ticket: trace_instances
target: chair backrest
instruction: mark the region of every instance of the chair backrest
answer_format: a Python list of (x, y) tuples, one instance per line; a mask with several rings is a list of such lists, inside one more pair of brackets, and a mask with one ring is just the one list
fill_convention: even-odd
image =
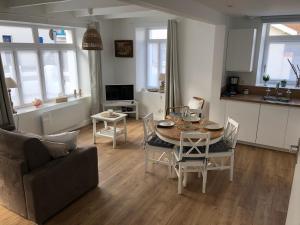
[(228, 117), (224, 131), (224, 140), (229, 144), (231, 148), (235, 148), (236, 146), (238, 136), (239, 128), (239, 124), (231, 118)]
[(155, 129), (154, 118), (153, 113), (150, 113), (144, 117), (143, 120), (144, 136), (144, 144), (148, 142), (155, 133)]
[(190, 107), (190, 112), (197, 114), (198, 114), (199, 117), (201, 113), (202, 114), (203, 109), (205, 102), (205, 100), (203, 98), (199, 97), (194, 97), (191, 99), (190, 100), (188, 104), (189, 109)]
[(187, 106), (181, 106), (177, 107), (168, 107), (166, 111), (166, 115), (178, 116), (181, 117), (188, 113), (189, 111), (189, 107)]
[[(203, 133), (196, 131), (183, 131), (182, 133), (181, 131), (180, 142), (180, 149), (179, 156), (180, 160), (185, 157), (193, 158), (200, 157), (208, 157), (209, 149), (210, 137), (210, 133)], [(184, 150), (184, 146), (190, 146), (185, 148)], [(205, 150), (206, 151), (200, 150), (204, 148)], [(199, 145), (203, 146), (203, 147), (199, 147)]]

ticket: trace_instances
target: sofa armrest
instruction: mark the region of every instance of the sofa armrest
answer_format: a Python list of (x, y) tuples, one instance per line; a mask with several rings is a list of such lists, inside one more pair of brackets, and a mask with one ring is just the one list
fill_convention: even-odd
[(28, 216), (28, 218), (38, 223), (42, 223), (76, 199), (89, 190), (98, 185), (98, 168), (97, 147), (88, 147), (86, 148), (76, 149), (66, 157), (51, 161), (44, 166), (27, 174), (23, 177), (26, 201)]
[(12, 159), (4, 156), (0, 156), (0, 191), (1, 189), (0, 196), (0, 203), (9, 209), (19, 214), (24, 217), (27, 217), (27, 213), (26, 209), (25, 198), (23, 183), (23, 175), (28, 172), (27, 165), (25, 161), (21, 159)]

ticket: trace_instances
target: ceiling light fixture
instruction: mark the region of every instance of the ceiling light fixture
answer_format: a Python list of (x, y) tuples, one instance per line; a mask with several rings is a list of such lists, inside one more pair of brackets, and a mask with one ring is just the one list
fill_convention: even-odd
[[(88, 24), (88, 27), (83, 36), (82, 45), (82, 49), (85, 50), (103, 50), (103, 45), (100, 33), (97, 31), (95, 23), (90, 22), (92, 23)], [(93, 13), (93, 9), (88, 9), (89, 14), (91, 17)]]

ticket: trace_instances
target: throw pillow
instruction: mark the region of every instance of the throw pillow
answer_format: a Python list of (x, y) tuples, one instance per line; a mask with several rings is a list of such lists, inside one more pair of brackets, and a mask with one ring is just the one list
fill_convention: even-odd
[(70, 132), (66, 132), (58, 134), (49, 135), (45, 135), (43, 138), (43, 140), (50, 141), (50, 142), (54, 142), (63, 143), (67, 145), (69, 151), (76, 149), (77, 145), (77, 138), (79, 134), (79, 131), (74, 131)]
[(42, 144), (46, 147), (49, 153), (54, 159), (58, 158), (63, 157), (69, 154), (69, 152), (68, 145), (63, 143), (51, 142), (52, 141), (41, 140)]

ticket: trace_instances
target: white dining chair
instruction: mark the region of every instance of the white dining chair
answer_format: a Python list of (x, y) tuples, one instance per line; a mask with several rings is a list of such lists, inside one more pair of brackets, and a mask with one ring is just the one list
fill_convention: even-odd
[[(210, 146), (208, 155), (208, 159), (207, 170), (229, 170), (230, 172), (230, 181), (234, 180), (233, 179), (234, 167), (234, 157), (235, 151), (238, 135), (239, 129), (239, 125), (237, 122), (230, 118), (228, 118), (224, 129), (224, 135), (222, 140)], [(229, 165), (224, 165), (224, 159), (227, 159), (225, 158), (229, 158)], [(220, 163), (216, 163), (217, 160), (222, 162)]]
[[(173, 156), (174, 156), (173, 163), (173, 168), (177, 175), (178, 179), (178, 194), (182, 194), (182, 186), (187, 186), (187, 177), (188, 173), (201, 173), (203, 178), (202, 191), (204, 194), (206, 190), (207, 171), (206, 170), (207, 157), (209, 149), (210, 137), (210, 133), (203, 133), (196, 131), (187, 131), (181, 132), (180, 141), (180, 146), (175, 149)], [(200, 147), (199, 145), (205, 145)]]
[(203, 98), (199, 97), (194, 97), (190, 99), (188, 103), (189, 110), (190, 112), (195, 114), (201, 118), (202, 116), (203, 118), (203, 109), (205, 104), (205, 100)]
[[(164, 141), (159, 138), (155, 133), (155, 126), (153, 117), (153, 113), (150, 113), (143, 118), (144, 136), (143, 147), (145, 151), (145, 172), (149, 171), (148, 170), (148, 163), (150, 162), (164, 165), (168, 166), (169, 177), (171, 176), (172, 172), (172, 153), (174, 149), (174, 145), (170, 143)], [(158, 154), (159, 152), (159, 157), (155, 157), (157, 152)], [(149, 156), (150, 152), (152, 152), (152, 156)]]

